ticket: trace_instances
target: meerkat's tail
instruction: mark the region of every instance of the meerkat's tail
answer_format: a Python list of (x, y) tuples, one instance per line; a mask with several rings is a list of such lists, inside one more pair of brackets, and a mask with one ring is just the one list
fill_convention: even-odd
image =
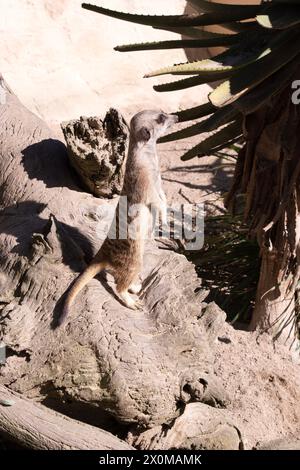
[(58, 326), (62, 325), (68, 315), (70, 308), (79, 292), (85, 287), (87, 283), (91, 280), (105, 268), (105, 264), (103, 262), (99, 262), (93, 261), (78, 277), (73, 284), (70, 289), (65, 300), (63, 310), (61, 315), (58, 320)]

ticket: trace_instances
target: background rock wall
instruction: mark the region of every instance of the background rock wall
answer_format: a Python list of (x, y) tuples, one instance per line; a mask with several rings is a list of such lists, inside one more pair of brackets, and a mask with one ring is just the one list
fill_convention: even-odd
[[(182, 50), (126, 53), (119, 53), (112, 50), (115, 45), (124, 43), (156, 40), (179, 37), (174, 34), (109, 18), (81, 9), (82, 0), (0, 0), (0, 71), (23, 103), (31, 110), (50, 123), (57, 123), (84, 115), (103, 115), (109, 107), (115, 107), (128, 115), (147, 107), (161, 107), (168, 111), (172, 111), (205, 101), (208, 87), (204, 86), (199, 97), (199, 89), (160, 94), (153, 91), (152, 85), (160, 81), (171, 81), (172, 77), (146, 79), (142, 78), (145, 73), (165, 65), (186, 61), (186, 56)], [(90, 2), (110, 8), (131, 12), (175, 14), (184, 12), (186, 4), (185, 0), (175, 0), (171, 2), (158, 0), (97, 0)]]

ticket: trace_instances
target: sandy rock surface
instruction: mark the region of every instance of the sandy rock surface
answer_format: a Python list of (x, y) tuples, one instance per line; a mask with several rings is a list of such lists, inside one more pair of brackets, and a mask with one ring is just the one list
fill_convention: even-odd
[[(63, 121), (77, 118), (81, 115), (103, 115), (109, 107), (114, 107), (130, 115), (140, 109), (148, 107), (163, 107), (168, 111), (173, 111), (180, 107), (187, 107), (206, 98), (208, 87), (202, 87), (203, 91), (197, 93), (186, 90), (179, 92), (162, 94), (154, 93), (152, 87), (160, 79), (143, 79), (144, 74), (165, 65), (187, 61), (183, 50), (128, 53), (120, 53), (113, 51), (113, 47), (119, 44), (177, 38), (174, 34), (157, 30), (152, 28), (112, 19), (82, 9), (80, 0), (1, 0), (0, 35), (0, 68), (7, 81), (24, 104), (46, 121), (59, 123)], [(103, 0), (100, 4), (106, 7), (130, 12), (175, 14), (184, 12), (186, 2), (182, 0), (174, 0), (170, 2), (139, 0)], [(171, 77), (163, 77), (161, 81), (168, 81)]]
[[(103, 118), (110, 107), (118, 108), (127, 120), (136, 112), (146, 108), (161, 108), (170, 112), (194, 106), (205, 102), (210, 89), (208, 85), (171, 93), (155, 93), (152, 87), (155, 83), (171, 81), (175, 78), (171, 76), (143, 79), (144, 74), (165, 65), (187, 61), (183, 50), (118, 53), (112, 49), (117, 44), (179, 38), (175, 34), (112, 19), (81, 9), (81, 0), (11, 0), (7, 2), (0, 0), (1, 5), (0, 28), (0, 69), (7, 82), (26, 107), (50, 124), (58, 134), (59, 138), (63, 138), (59, 123), (85, 116), (96, 116)], [(222, 207), (222, 194), (228, 187), (231, 168), (220, 168), (216, 158), (210, 157), (199, 160), (194, 159), (189, 162), (181, 162), (180, 157), (187, 149), (199, 142), (199, 136), (194, 138), (160, 146), (160, 150), (164, 184), (169, 203), (205, 202), (208, 198), (212, 207)], [(139, 0), (102, 0), (102, 6), (133, 12), (173, 14), (187, 12), (186, 0), (174, 0), (170, 2)]]

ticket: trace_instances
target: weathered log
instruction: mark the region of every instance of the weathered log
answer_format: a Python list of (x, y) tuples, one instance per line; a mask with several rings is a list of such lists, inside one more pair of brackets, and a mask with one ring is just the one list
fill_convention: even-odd
[(0, 384), (0, 434), (1, 436), (14, 442), (25, 448), (37, 450), (134, 450), (130, 445), (107, 432), (84, 423), (71, 419), (44, 406), (22, 397), (15, 392), (10, 391), (5, 387)]
[(7, 359), (1, 371), (1, 381), (12, 389), (30, 397), (72, 401), (86, 407), (97, 407), (114, 416), (118, 421), (148, 427), (170, 422), (180, 415), (185, 405), (191, 401), (201, 401), (218, 406), (225, 406), (229, 399), (213, 372), (214, 342), (225, 321), (225, 314), (214, 304), (206, 305), (203, 301), (207, 294), (201, 287), (193, 266), (184, 256), (158, 249), (152, 241), (147, 244), (143, 281), (145, 309), (140, 312), (134, 312), (122, 306), (115, 296), (112, 283), (93, 280), (78, 298), (64, 328), (54, 328), (54, 317), (59, 314), (64, 293), (76, 275), (99, 246), (107, 231), (106, 217), (115, 201), (107, 203), (79, 190), (70, 171), (66, 149), (43, 122), (25, 108), (2, 81), (2, 88), (5, 92), (5, 101), (0, 107), (0, 203), (2, 210), (0, 217), (0, 267), (1, 271), (0, 338), (7, 346)]
[(62, 128), (66, 141), (71, 164), (79, 175), (85, 186), (92, 194), (102, 197), (112, 197), (113, 195), (120, 194), (122, 188), (124, 172), (124, 166), (128, 144), (129, 130), (125, 121), (120, 112), (114, 109), (110, 109), (103, 120), (98, 117), (82, 117), (77, 120), (73, 120), (62, 124)]

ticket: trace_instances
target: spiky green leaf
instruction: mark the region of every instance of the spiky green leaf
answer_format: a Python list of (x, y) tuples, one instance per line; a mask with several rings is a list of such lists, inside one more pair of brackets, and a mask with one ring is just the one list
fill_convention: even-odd
[(216, 88), (209, 96), (211, 103), (217, 107), (223, 106), (232, 102), (269, 77), (278, 70), (288, 63), (298, 55), (300, 48), (300, 36), (294, 32), (289, 34), (281, 33), (281, 37), (286, 39), (281, 42), (279, 37), (276, 38), (277, 46), (270, 50), (271, 52), (256, 60), (237, 72), (236, 74)]
[(211, 72), (221, 71), (225, 72), (234, 71), (241, 67), (243, 67), (257, 58), (266, 53), (265, 46), (267, 41), (268, 35), (261, 35), (257, 38), (254, 36), (249, 34), (247, 38), (235, 45), (234, 45), (228, 50), (216, 56), (212, 59), (208, 59), (166, 67), (148, 74), (145, 77), (150, 77), (168, 74), (178, 75), (182, 74), (186, 75), (191, 74), (197, 74), (205, 76)]
[(180, 111), (176, 113), (178, 117), (179, 122), (185, 122), (190, 120), (194, 120), (208, 115), (213, 113), (218, 108), (216, 108), (209, 102), (208, 102), (199, 106), (184, 110)]
[(221, 148), (224, 148), (229, 145), (229, 143), (237, 138), (242, 135), (242, 121), (240, 119), (236, 121), (223, 128), (194, 147), (184, 154), (181, 158), (184, 161), (188, 160), (197, 156), (199, 157), (212, 154), (217, 150), (215, 149), (221, 150)]
[(239, 33), (244, 32), (244, 33), (257, 31), (262, 29), (260, 25), (255, 21), (250, 21), (246, 22), (238, 22), (224, 23), (222, 26), (231, 31)]
[(242, 96), (236, 101), (233, 104), (239, 111), (245, 115), (255, 112), (257, 110), (268, 101), (276, 94), (291, 82), (298, 69), (299, 71), (300, 54), (298, 59), (289, 63), (260, 84), (260, 86), (254, 88), (249, 92)]
[(265, 8), (261, 14), (257, 15), (257, 22), (265, 28), (286, 29), (294, 26), (300, 24), (300, 3), (298, 6), (289, 4), (287, 5), (275, 5), (271, 4)]
[(158, 142), (162, 143), (188, 138), (201, 133), (208, 132), (215, 130), (224, 125), (235, 120), (240, 113), (232, 106), (230, 105), (222, 109), (216, 111), (208, 118), (198, 123), (175, 132), (169, 134), (161, 138)]
[(174, 27), (199, 26), (205, 26), (215, 24), (222, 24), (222, 23), (238, 21), (248, 19), (252, 17), (247, 11), (241, 12), (232, 12), (230, 8), (225, 13), (209, 13), (201, 15), (148, 15), (134, 14), (117, 11), (94, 5), (83, 3), (82, 8), (111, 17), (135, 23), (156, 27), (165, 27), (169, 26)]
[(121, 45), (114, 48), (116, 51), (125, 52), (151, 50), (175, 49), (182, 48), (182, 49), (189, 48), (217, 47), (227, 47), (231, 45), (235, 44), (239, 41), (238, 35), (219, 35), (219, 37), (215, 37), (204, 39), (196, 39), (174, 40), (170, 40), (155, 42), (142, 43)]
[(145, 75), (146, 78), (153, 77), (167, 74), (178, 75), (193, 75), (197, 74), (200, 75), (204, 75), (208, 74), (212, 72), (225, 72), (230, 71), (234, 68), (229, 65), (223, 65), (217, 61), (209, 59), (198, 61), (185, 63), (167, 67), (160, 69)]
[(227, 72), (219, 71), (211, 72), (209, 75), (205, 73), (205, 76), (195, 76), (175, 81), (167, 83), (155, 85), (153, 87), (155, 91), (160, 92), (167, 92), (181, 90), (197, 86), (202, 84), (207, 83), (213, 82), (218, 80), (230, 77), (233, 73), (231, 70)]

